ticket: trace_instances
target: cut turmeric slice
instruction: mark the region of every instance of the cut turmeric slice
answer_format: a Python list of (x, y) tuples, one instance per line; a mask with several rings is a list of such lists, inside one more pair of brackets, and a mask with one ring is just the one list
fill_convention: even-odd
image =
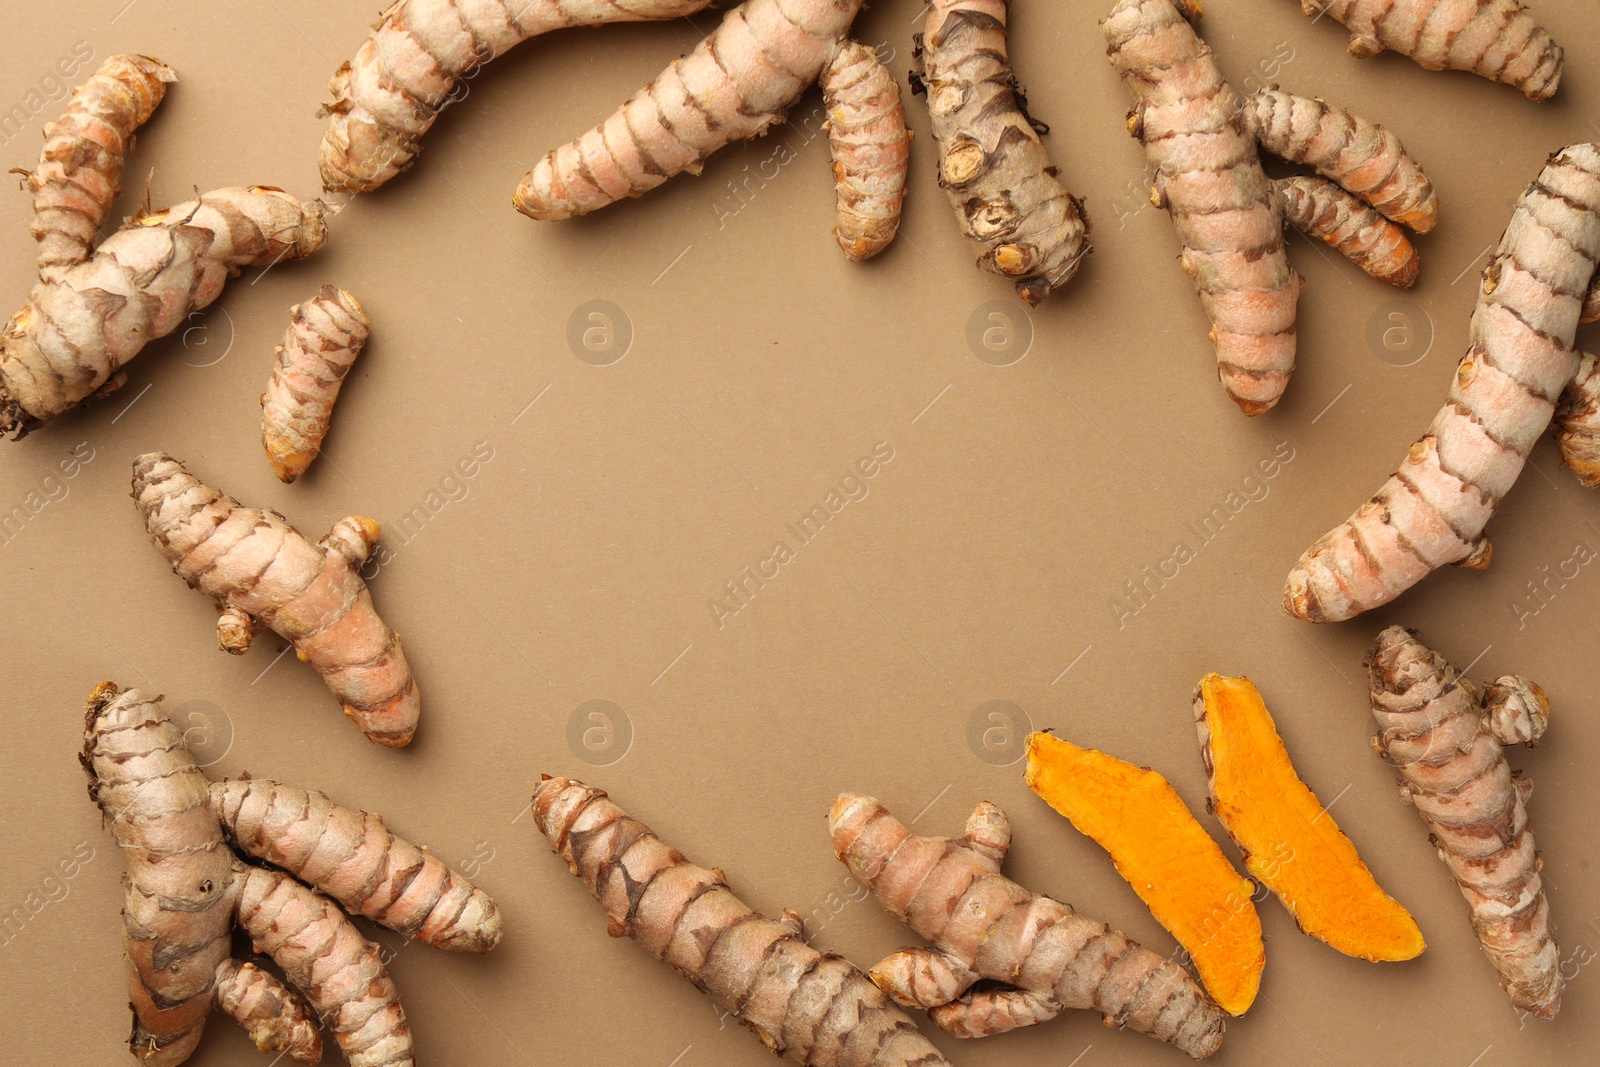
[(1260, 694), (1249, 679), (1207, 675), (1196, 689), (1194, 705), (1198, 732), (1211, 793), (1210, 806), (1243, 854), (1248, 871), (1271, 890), (1293, 915), (1301, 930), (1350, 956), (1373, 961), (1395, 961), (1415, 958), (1426, 946), (1416, 922), (1402, 905), (1385, 893), (1315, 794), (1299, 778)]
[(1026, 780), (1031, 789), (1109, 853), (1118, 871), (1190, 956), (1206, 988), (1223, 1009), (1234, 1016), (1244, 1014), (1256, 997), (1265, 960), (1261, 924), (1252, 900), (1254, 885), (1237, 871), (1161, 774), (1042, 732), (1028, 737)]

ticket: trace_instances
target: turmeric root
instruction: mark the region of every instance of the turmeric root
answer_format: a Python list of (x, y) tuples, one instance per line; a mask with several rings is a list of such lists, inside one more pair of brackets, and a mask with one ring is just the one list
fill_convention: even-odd
[(320, 1061), (322, 1049), (320, 1034), (307, 1006), (271, 974), (248, 962), (243, 963), (231, 958), (220, 963), (216, 976), (215, 995), (217, 1008), (231, 1017), (245, 1029), (261, 1052), (284, 1052), (297, 1063), (315, 1064)]
[(1141, 141), (1155, 173), (1151, 203), (1169, 210), (1183, 248), (1180, 265), (1193, 279), (1209, 320), (1223, 387), (1246, 415), (1258, 415), (1278, 403), (1293, 370), (1296, 346), (1295, 315), (1301, 279), (1289, 265), (1282, 234), (1285, 222), (1331, 244), (1381, 280), (1407, 286), (1415, 278), (1415, 253), (1407, 242), (1342, 201), (1333, 205), (1324, 186), (1301, 186), (1283, 196), (1261, 170), (1258, 147), (1311, 166), (1396, 222), (1424, 232), (1436, 221), (1437, 204), (1431, 186), (1391, 133), (1329, 105), (1269, 89), (1246, 101), (1224, 80), (1211, 50), (1189, 24), (1201, 14), (1197, 0), (1120, 0), (1102, 25), (1111, 61), (1135, 100), (1128, 130)]
[(1251, 874), (1273, 891), (1289, 910), (1302, 931), (1353, 957), (1374, 961), (1414, 959), (1425, 947), (1421, 932), (1405, 908), (1383, 891), (1326, 809), (1298, 777), (1259, 692), (1247, 678), (1226, 678), (1210, 673), (1198, 685), (1194, 698), (1196, 723), (1211, 794), (1208, 806), (1236, 842)]
[(907, 128), (898, 84), (873, 50), (855, 41), (844, 41), (818, 77), (828, 115), (827, 125), (838, 198), (834, 236), (849, 259), (859, 261), (874, 257), (890, 243), (898, 230), (904, 196), (911, 135)]
[(533, 219), (567, 219), (605, 207), (625, 197), (637, 197), (682, 172), (698, 174), (709, 154), (733, 142), (764, 134), (819, 76), (841, 45), (862, 0), (747, 0), (729, 11), (717, 29), (686, 56), (672, 62), (664, 72), (597, 127), (576, 140), (550, 152), (525, 175), (513, 198), (516, 208)]
[(345, 290), (324, 284), (315, 299), (291, 308), (291, 322), (283, 343), (275, 351), (276, 360), (267, 389), (262, 395), (264, 448), (276, 475), (286, 483), (292, 483), (307, 469), (321, 448), (342, 383), (368, 339), (370, 322), (353, 296)]
[(1520, 473), (1531, 448), (1550, 423), (1565, 390), (1573, 389), (1569, 421), (1581, 428), (1588, 377), (1574, 385), (1580, 362), (1573, 345), (1580, 312), (1600, 259), (1600, 146), (1580, 143), (1557, 153), (1518, 201), (1509, 224), (1486, 270), (1470, 328), (1470, 346), (1454, 377), (1446, 403), (1390, 481), (1344, 523), (1314, 542), (1287, 577), (1283, 607), (1293, 616), (1315, 622), (1343, 620), (1390, 601), (1445, 563), (1480, 569), (1488, 564), (1492, 548), (1483, 530)]
[[(828, 817), (836, 854), (887, 911), (933, 945), (902, 950), (879, 963), (870, 974), (899, 1004), (922, 1006), (937, 1025), (958, 1037), (980, 1037), (1046, 1021), (1069, 1007), (1097, 1010), (1111, 1027), (1126, 1027), (1173, 1044), (1195, 1058), (1210, 1056), (1220, 1046), (1224, 1029), (1223, 1012), (1182, 968), (1051, 898), (1034, 894), (999, 873), (1010, 843), (1010, 826), (1001, 809), (985, 801), (974, 808), (961, 839), (927, 838), (914, 835), (873, 797), (845, 794), (837, 799)], [(984, 980), (1000, 985), (971, 991)]]
[(1586, 488), (1600, 487), (1600, 364), (1592, 354), (1580, 353), (1578, 370), (1564, 391), (1553, 415), (1553, 425), (1560, 455), (1563, 461)]
[(1297, 176), (1271, 182), (1281, 202), (1285, 221), (1304, 234), (1329, 244), (1371, 276), (1392, 285), (1408, 287), (1415, 283), (1419, 270), (1418, 254), (1403, 230), (1378, 212), (1332, 183), (1320, 178)]
[(1040, 797), (1110, 853), (1118, 871), (1188, 953), (1207, 990), (1228, 1014), (1243, 1015), (1256, 997), (1265, 960), (1260, 921), (1252, 900), (1254, 885), (1236, 871), (1164, 777), (1101, 752), (1084, 749), (1047, 733), (1033, 733), (1028, 737), (1026, 782)]
[(1549, 703), (1540, 687), (1517, 676), (1502, 677), (1482, 693), (1439, 654), (1425, 647), (1413, 632), (1397, 626), (1383, 630), (1367, 659), (1371, 705), (1378, 728), (1373, 748), (1402, 773), (1401, 798), (1414, 806), (1430, 830), (1430, 838), (1467, 901), (1472, 924), (1514, 1006), (1543, 1018), (1553, 1018), (1560, 1007), (1563, 977), (1527, 810), (1532, 782), (1509, 770), (1501, 746), (1536, 741), (1548, 723)]
[(939, 180), (954, 208), (963, 232), (983, 249), (978, 266), (1012, 280), (1020, 296), (1033, 307), (1070, 279), (1091, 249), (1080, 201), (1066, 190), (1039, 137), (1047, 128), (1028, 117), (1007, 57), (1008, 0), (934, 0), (928, 5), (924, 31), (916, 37), (919, 63), (912, 85), (927, 95), (933, 135), (940, 151)]
[(628, 936), (690, 980), (753, 1031), (775, 1053), (802, 1064), (832, 1067), (948, 1067), (947, 1062), (908, 1019), (856, 966), (836, 954), (819, 952), (805, 944), (800, 916), (789, 910), (776, 922), (754, 912), (731, 892), (719, 870), (697, 867), (616, 806), (604, 792), (572, 779), (544, 777), (532, 796), (535, 822), (555, 850), (607, 910), (611, 936)]
[(1474, 0), (1465, 3), (1448, 0), (1300, 0), (1307, 16), (1330, 15), (1350, 29), (1349, 53), (1363, 59), (1389, 49), (1410, 57), (1425, 68), (1470, 71), (1490, 80), (1512, 85), (1533, 101), (1550, 98), (1558, 89), (1564, 52), (1518, 0)]
[(628, 0), (618, 3), (573, 2), (560, 0), (398, 0), (387, 8), (352, 60), (341, 65), (329, 84), (334, 99), (322, 111), (331, 118), (320, 149), (320, 171), (327, 191), (361, 192), (375, 189), (410, 167), (421, 148), (421, 140), (444, 108), (464, 95), (463, 80), (523, 41), (557, 29), (620, 22), (672, 19), (693, 14), (710, 5), (711, 0)]
[(356, 568), (367, 559), (379, 533), (377, 522), (360, 516), (342, 519), (319, 545), (312, 544), (275, 512), (249, 508), (198, 481), (170, 456), (156, 451), (134, 460), (133, 494), (152, 539), (176, 572), (192, 587), (214, 598), (223, 614), (219, 622), (220, 644), (235, 654), (247, 648), (251, 619), (260, 621), (294, 646), (298, 657), (316, 668), (350, 717), (371, 741), (396, 748), (410, 743), (420, 714), (419, 695), (398, 636), (380, 620)]

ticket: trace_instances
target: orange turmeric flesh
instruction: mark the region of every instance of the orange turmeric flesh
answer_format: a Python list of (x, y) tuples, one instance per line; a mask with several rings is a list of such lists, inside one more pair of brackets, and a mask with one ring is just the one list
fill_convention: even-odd
[(1256, 997), (1265, 960), (1261, 924), (1252, 900), (1254, 885), (1237, 871), (1161, 774), (1041, 732), (1028, 737), (1026, 780), (1032, 790), (1110, 854), (1117, 869), (1160, 922), (1188, 952), (1205, 987), (1223, 1009), (1234, 1016), (1244, 1014)]
[(1250, 679), (1208, 674), (1195, 692), (1195, 716), (1211, 792), (1211, 807), (1243, 854), (1249, 873), (1271, 889), (1293, 915), (1302, 931), (1353, 957), (1374, 961), (1396, 961), (1414, 958), (1426, 947), (1420, 930), (1405, 908), (1385, 893), (1315, 794), (1299, 779), (1262, 698)]

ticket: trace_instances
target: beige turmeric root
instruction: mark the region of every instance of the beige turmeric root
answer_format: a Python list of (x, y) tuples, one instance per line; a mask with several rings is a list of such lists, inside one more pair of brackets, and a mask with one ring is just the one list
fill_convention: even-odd
[(682, 172), (698, 174), (709, 154), (733, 142), (765, 134), (818, 78), (848, 32), (862, 0), (747, 0), (728, 11), (718, 28), (686, 56), (672, 62), (665, 71), (592, 131), (546, 155), (525, 175), (513, 198), (516, 209), (536, 220), (558, 220), (586, 214), (627, 197), (637, 197)]
[(209, 799), (229, 840), (247, 854), (282, 869), (333, 898), (347, 910), (442, 949), (483, 953), (492, 950), (501, 939), (501, 916), (491, 898), (429, 852), (391, 834), (379, 816), (341, 807), (319, 792), (293, 788), (259, 778), (211, 782)]
[(838, 199), (834, 236), (849, 259), (860, 262), (878, 254), (892, 241), (898, 229), (904, 196), (911, 135), (907, 128), (898, 84), (873, 50), (855, 41), (844, 41), (820, 73), (819, 82), (828, 116), (827, 127)]
[[(1173, 1044), (1195, 1058), (1210, 1056), (1220, 1046), (1224, 1029), (1223, 1013), (1184, 970), (1104, 925), (1076, 914), (1070, 906), (1032, 893), (999, 873), (1012, 838), (1006, 816), (986, 801), (975, 806), (961, 839), (927, 838), (914, 835), (873, 797), (845, 794), (837, 799), (828, 817), (836, 854), (887, 911), (933, 945), (902, 950), (879, 963), (871, 972), (873, 980), (901, 1004), (922, 1006), (937, 1025), (958, 1037), (980, 1037), (1046, 1021), (1069, 1007), (1099, 1011), (1109, 1026), (1131, 1029)], [(999, 985), (972, 990), (981, 980)]]
[(1302, 931), (1353, 957), (1374, 961), (1407, 960), (1419, 955), (1425, 947), (1421, 932), (1405, 908), (1383, 891), (1326, 809), (1298, 777), (1259, 692), (1247, 678), (1226, 678), (1210, 673), (1199, 684), (1193, 697), (1196, 722), (1211, 795), (1209, 806), (1237, 844), (1251, 874), (1269, 888), (1291, 912)]
[(320, 1060), (322, 1049), (320, 1034), (307, 1006), (270, 973), (255, 966), (229, 958), (218, 966), (215, 988), (216, 1007), (237, 1021), (247, 1032), (260, 1051), (283, 1052), (299, 1064), (317, 1064)]
[(1040, 139), (1047, 128), (1029, 118), (1008, 61), (1007, 38), (1008, 0), (934, 0), (928, 6), (923, 31), (916, 39), (919, 63), (912, 89), (926, 92), (933, 134), (939, 150), (939, 180), (953, 206), (963, 232), (980, 246), (979, 267), (1013, 280), (1019, 296), (1034, 307), (1071, 278), (1090, 250), (1081, 202), (1066, 190)]
[(1518, 676), (1502, 677), (1481, 693), (1439, 654), (1425, 647), (1412, 632), (1397, 626), (1383, 630), (1367, 659), (1371, 705), (1378, 728), (1373, 748), (1402, 773), (1401, 798), (1414, 805), (1430, 831), (1430, 838), (1468, 903), (1471, 921), (1514, 1006), (1543, 1018), (1553, 1018), (1560, 1007), (1563, 977), (1527, 810), (1532, 783), (1509, 769), (1501, 746), (1537, 741), (1548, 723), (1549, 703), (1540, 687)]
[(1419, 271), (1419, 256), (1403, 230), (1378, 212), (1332, 183), (1320, 178), (1297, 176), (1271, 182), (1280, 199), (1286, 223), (1304, 234), (1329, 244), (1371, 276), (1386, 283), (1402, 287), (1413, 286)]
[(553, 30), (620, 22), (672, 19), (693, 14), (708, 6), (712, 0), (471, 0), (398, 0), (384, 10), (371, 35), (362, 44), (353, 59), (341, 65), (329, 84), (334, 99), (322, 112), (331, 118), (321, 146), (320, 166), (324, 187), (330, 191), (360, 192), (374, 190), (413, 164), (424, 136), (445, 107), (465, 96), (465, 80), (519, 43)]
[(815, 1067), (949, 1067), (911, 1021), (854, 965), (836, 954), (819, 952), (805, 943), (800, 915), (789, 910), (776, 922), (755, 913), (730, 891), (721, 872), (696, 866), (615, 805), (604, 792), (572, 779), (544, 777), (532, 796), (535, 822), (555, 850), (605, 907), (612, 937), (628, 936), (683, 975), (752, 1030), (773, 1053)]
[[(1285, 585), (1284, 610), (1310, 622), (1340, 621), (1388, 602), (1447, 562), (1477, 569), (1488, 565), (1492, 548), (1483, 530), (1520, 473), (1531, 448), (1545, 430), (1580, 367), (1574, 341), (1581, 309), (1600, 260), (1600, 146), (1580, 143), (1553, 156), (1537, 180), (1519, 198), (1511, 220), (1485, 272), (1470, 328), (1470, 346), (1455, 375), (1445, 404), (1393, 477), (1346, 521), (1315, 542), (1292, 568)], [(1582, 411), (1582, 397), (1576, 396), (1574, 413)]]
[(275, 349), (275, 363), (266, 391), (262, 394), (264, 448), (276, 475), (286, 483), (292, 483), (307, 469), (321, 449), (342, 383), (368, 339), (370, 322), (353, 296), (344, 290), (325, 284), (313, 300), (295, 306), (284, 342)]
[(1579, 352), (1579, 369), (1563, 392), (1553, 415), (1553, 425), (1560, 455), (1563, 461), (1586, 488), (1600, 487), (1600, 363), (1593, 354)]
[(1350, 29), (1349, 52), (1356, 57), (1371, 57), (1389, 49), (1410, 57), (1427, 70), (1468, 70), (1490, 80), (1511, 85), (1533, 100), (1545, 100), (1557, 91), (1562, 70), (1563, 51), (1518, 0), (1300, 0), (1307, 16), (1329, 15)]
[(1026, 782), (1041, 798), (1109, 852), (1119, 872), (1192, 959), (1203, 983), (1222, 1009), (1237, 1017), (1249, 1009), (1258, 991), (1265, 960), (1260, 920), (1253, 902), (1254, 885), (1238, 873), (1163, 776), (1095, 750), (1085, 749), (1047, 733), (1034, 733), (1028, 736)]
[(67, 270), (88, 259), (97, 234), (120, 191), (119, 180), (127, 154), (132, 150), (135, 131), (147, 121), (164, 97), (168, 85), (176, 81), (176, 73), (159, 60), (145, 56), (122, 54), (110, 56), (90, 79), (75, 89), (63, 116), (45, 128), (45, 144), (37, 168), (27, 176), (27, 184), (34, 194), (31, 232), (38, 243), (40, 279), (48, 283), (60, 282)]
[(356, 568), (367, 559), (380, 531), (373, 519), (353, 517), (341, 521), (321, 544), (313, 545), (275, 512), (249, 508), (198, 481), (171, 457), (157, 451), (134, 460), (133, 494), (155, 545), (189, 585), (215, 599), (222, 613), (218, 637), (226, 651), (240, 652), (247, 648), (252, 619), (263, 623), (294, 646), (298, 657), (316, 668), (352, 719), (373, 742), (394, 747), (409, 744), (421, 713), (418, 692), (397, 635), (380, 620)]

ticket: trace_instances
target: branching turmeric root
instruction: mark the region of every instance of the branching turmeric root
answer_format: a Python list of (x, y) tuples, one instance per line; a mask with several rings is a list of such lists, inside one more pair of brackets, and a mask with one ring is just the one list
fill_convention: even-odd
[(1229, 1014), (1242, 1016), (1256, 997), (1265, 960), (1260, 921), (1252, 900), (1254, 885), (1238, 873), (1162, 775), (1094, 750), (1084, 749), (1047, 733), (1033, 733), (1028, 737), (1026, 782), (1039, 796), (1110, 853), (1118, 871), (1189, 955), (1208, 991)]
[(1425, 948), (1422, 934), (1406, 909), (1381, 889), (1351, 843), (1308, 787), (1299, 779), (1260, 695), (1249, 679), (1208, 675), (1202, 680), (1194, 695), (1196, 722), (1211, 793), (1210, 807), (1239, 847), (1251, 874), (1278, 895), (1303, 931), (1348, 955), (1373, 961), (1409, 960)]

